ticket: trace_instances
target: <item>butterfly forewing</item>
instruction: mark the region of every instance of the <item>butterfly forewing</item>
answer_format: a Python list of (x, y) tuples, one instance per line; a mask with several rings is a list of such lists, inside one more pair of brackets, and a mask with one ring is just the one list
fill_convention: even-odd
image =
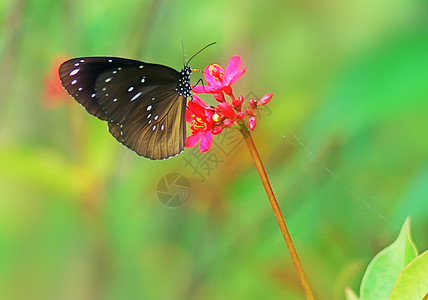
[(147, 103), (147, 107), (155, 99), (159, 100), (159, 93), (167, 93), (169, 97), (175, 92), (174, 90), (181, 75), (174, 69), (160, 65), (149, 64), (138, 63), (125, 68), (119, 67), (112, 68), (105, 71), (98, 76), (95, 83), (95, 93), (98, 103), (100, 104), (110, 120), (121, 123), (128, 114), (142, 103)]
[(133, 63), (138, 63), (138, 61), (116, 58), (114, 64), (112, 58), (98, 57), (88, 57), (86, 58), (77, 58), (66, 61), (60, 66), (59, 73), (62, 84), (69, 94), (79, 103), (91, 114), (103, 120), (108, 120), (108, 118), (101, 106), (97, 103), (95, 92), (95, 84), (97, 77), (108, 69), (114, 67), (118, 68), (119, 67), (125, 68)]
[[(179, 153), (184, 149), (186, 137), (185, 113), (186, 105), (186, 96), (190, 95), (190, 87), (189, 83), (190, 69), (186, 66), (187, 73), (181, 73), (167, 66), (145, 63), (139, 61), (120, 58), (100, 57), (91, 57), (89, 58), (78, 58), (67, 61), (60, 68), (60, 75), (63, 85), (70, 94), (92, 114), (103, 120), (107, 120), (111, 134), (120, 142), (141, 155), (153, 159), (161, 159), (170, 157)], [(184, 88), (185, 92), (181, 92), (179, 88), (186, 84), (189, 88)]]

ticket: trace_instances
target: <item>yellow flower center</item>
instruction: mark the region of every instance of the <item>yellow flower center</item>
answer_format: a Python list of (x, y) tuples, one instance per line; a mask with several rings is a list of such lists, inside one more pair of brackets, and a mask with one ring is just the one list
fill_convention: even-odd
[(212, 64), (208, 67), (209, 73), (209, 74), (213, 77), (215, 81), (221, 82), (224, 81), (224, 72), (220, 70), (220, 66), (217, 64)]
[[(205, 130), (207, 127), (205, 122), (203, 122), (202, 118), (198, 117), (197, 117), (191, 121), (191, 127), (193, 130), (197, 130), (197, 131), (201, 130)], [(192, 115), (192, 117), (195, 117), (195, 115)]]

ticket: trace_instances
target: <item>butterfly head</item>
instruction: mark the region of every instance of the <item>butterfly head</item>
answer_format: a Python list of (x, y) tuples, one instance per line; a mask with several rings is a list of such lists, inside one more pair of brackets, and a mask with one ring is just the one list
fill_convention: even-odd
[(188, 66), (184, 66), (180, 73), (181, 77), (179, 80), (179, 81), (178, 85), (176, 89), (179, 93), (181, 95), (185, 97), (191, 97), (192, 95), (192, 91), (191, 93), (192, 88), (190, 84), (190, 75), (192, 71), (190, 67)]

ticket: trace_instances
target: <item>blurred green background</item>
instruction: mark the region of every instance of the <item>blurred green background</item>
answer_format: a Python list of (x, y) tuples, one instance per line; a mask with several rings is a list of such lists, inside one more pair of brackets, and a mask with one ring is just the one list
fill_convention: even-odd
[[(0, 299), (304, 299), (299, 282), (255, 168), (244, 143), (231, 147), (226, 154), (213, 148), (211, 154), (218, 154), (221, 160), (212, 170), (198, 169), (205, 177), (204, 181), (186, 162), (198, 154), (189, 149), (179, 156), (163, 161), (152, 161), (138, 156), (116, 142), (102, 122), (91, 116), (71, 98), (57, 89), (56, 69), (61, 61), (76, 56), (107, 55), (128, 57), (182, 68), (183, 55), (180, 40), (182, 36), (188, 57), (213, 40), (218, 43), (192, 60), (191, 67), (202, 69), (213, 61), (225, 66), (232, 55), (240, 55), (249, 70), (234, 87), (235, 94), (262, 96), (270, 92), (274, 94), (253, 135), (311, 284), (319, 299), (343, 299), (346, 284), (357, 290), (365, 267), (376, 252), (392, 242), (406, 216), (411, 216), (413, 237), (420, 250), (428, 249), (428, 6), (426, 1), (405, 0), (303, 1), (188, 1), (2, 0), (0, 4), (0, 292)], [(161, 176), (177, 171), (189, 179), (192, 188), (189, 200), (179, 208), (167, 208), (158, 201), (156, 187)], [(191, 81), (195, 82), (201, 75), (194, 73)], [(221, 135), (214, 138), (219, 144)]]

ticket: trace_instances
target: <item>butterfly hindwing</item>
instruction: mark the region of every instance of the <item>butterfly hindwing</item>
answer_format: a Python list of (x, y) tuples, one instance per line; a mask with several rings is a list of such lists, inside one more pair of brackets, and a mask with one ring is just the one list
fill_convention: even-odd
[(122, 135), (126, 145), (138, 153), (144, 156), (156, 159), (173, 156), (181, 152), (184, 148), (186, 140), (186, 130), (185, 117), (186, 101), (185, 97), (175, 93), (169, 97), (170, 103), (164, 103), (160, 100), (158, 105), (161, 105), (161, 109), (157, 109), (157, 103), (153, 104), (153, 108), (148, 112), (146, 106), (141, 106), (134, 110), (130, 116), (123, 122)]
[(141, 155), (147, 157), (154, 159), (159, 159), (172, 156), (178, 154), (184, 149), (186, 136), (185, 114), (186, 102), (186, 98), (174, 91), (175, 85), (171, 83), (169, 88), (162, 86), (163, 92), (160, 87), (151, 90), (146, 95), (150, 100), (149, 102), (143, 101), (137, 102), (124, 119), (109, 121), (109, 129), (112, 135), (120, 142)]

